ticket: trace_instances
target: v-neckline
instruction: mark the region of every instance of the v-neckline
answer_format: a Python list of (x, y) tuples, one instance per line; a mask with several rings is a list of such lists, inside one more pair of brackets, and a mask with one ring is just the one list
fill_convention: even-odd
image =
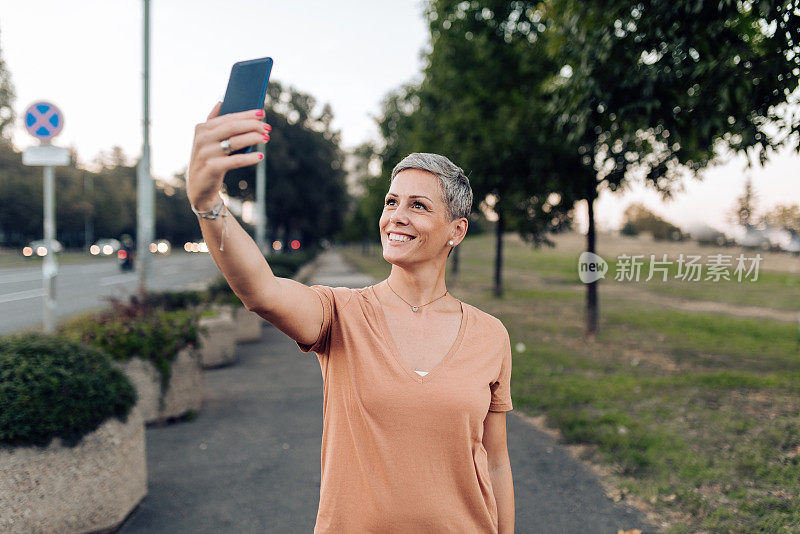
[(458, 333), (450, 349), (434, 368), (429, 370), (424, 376), (420, 375), (406, 365), (401, 356), (388, 325), (383, 308), (380, 304), (374, 289), (374, 285), (370, 287), (375, 303), (375, 310), (380, 328), (392, 355), (396, 362), (410, 378), (419, 383), (425, 383), (438, 374), (439, 370), (445, 366), (459, 347), (465, 334), (467, 319), (467, 312), (463, 302), (459, 300), (461, 311), (461, 319)]

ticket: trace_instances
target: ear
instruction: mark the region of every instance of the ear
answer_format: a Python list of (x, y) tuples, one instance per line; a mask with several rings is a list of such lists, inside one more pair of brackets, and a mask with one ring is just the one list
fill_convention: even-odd
[(468, 229), (468, 219), (463, 217), (453, 222), (454, 223), (451, 234), (452, 238), (456, 243), (454, 244), (458, 245), (462, 239), (466, 236)]

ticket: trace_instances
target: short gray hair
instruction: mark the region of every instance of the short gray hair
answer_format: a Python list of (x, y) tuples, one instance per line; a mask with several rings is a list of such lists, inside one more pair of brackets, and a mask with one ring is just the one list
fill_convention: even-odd
[(401, 160), (393, 169), (391, 175), (391, 183), (399, 172), (409, 169), (416, 169), (430, 172), (439, 178), (439, 189), (447, 208), (447, 214), (450, 221), (463, 217), (467, 218), (472, 209), (473, 195), (469, 181), (463, 170), (447, 158), (441, 155), (430, 153), (412, 153)]

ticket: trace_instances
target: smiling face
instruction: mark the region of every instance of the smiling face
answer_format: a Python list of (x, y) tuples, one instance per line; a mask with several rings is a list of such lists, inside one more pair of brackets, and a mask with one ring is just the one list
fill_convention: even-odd
[[(384, 207), (379, 223), (384, 259), (393, 264), (424, 262), (441, 257), (446, 257), (449, 250), (448, 241), (453, 238), (453, 233), (458, 221), (449, 221), (446, 205), (441, 195), (438, 177), (431, 172), (415, 169), (407, 169), (396, 174), (384, 201)], [(390, 237), (399, 238), (403, 241), (390, 240)]]

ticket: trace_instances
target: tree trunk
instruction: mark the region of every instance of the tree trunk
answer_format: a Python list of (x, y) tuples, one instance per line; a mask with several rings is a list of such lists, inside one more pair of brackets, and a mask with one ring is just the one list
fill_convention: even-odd
[[(597, 288), (598, 280), (587, 284), (586, 303), (586, 313), (585, 336), (595, 336), (598, 325), (598, 309)], [(596, 253), (595, 248), (595, 242), (596, 238), (595, 231), (595, 224), (593, 204), (594, 204), (594, 195), (590, 195), (587, 199), (588, 215), (587, 246), (587, 252)]]
[(502, 276), (502, 249), (504, 225), (504, 219), (502, 211), (499, 207), (499, 201), (494, 208), (498, 216), (498, 220), (496, 226), (496, 252), (495, 261), (494, 284), (494, 295), (498, 297), (503, 297)]

